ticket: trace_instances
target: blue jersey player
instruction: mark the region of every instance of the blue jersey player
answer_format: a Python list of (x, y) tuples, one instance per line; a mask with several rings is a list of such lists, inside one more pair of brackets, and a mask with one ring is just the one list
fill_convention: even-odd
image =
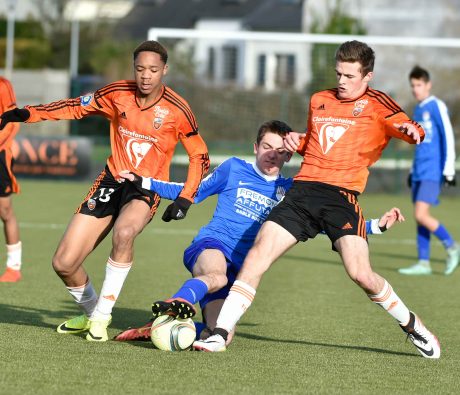
[[(292, 130), (285, 123), (278, 121), (265, 122), (260, 128), (254, 145), (255, 163), (249, 163), (244, 160), (234, 157), (225, 161), (203, 180), (194, 199), (197, 204), (213, 194), (218, 196), (217, 204), (212, 220), (202, 228), (184, 253), (184, 264), (194, 277), (186, 281), (178, 291), (169, 299), (152, 303), (153, 318), (163, 314), (170, 314), (183, 318), (192, 317), (195, 313), (194, 304), (199, 302), (207, 328), (202, 333), (202, 338), (211, 332), (208, 328), (213, 329), (222, 305), (261, 226), (271, 210), (284, 196), (285, 192), (291, 187), (292, 179), (283, 177), (280, 173), (282, 167), (290, 158), (291, 154), (286, 151), (283, 144), (283, 137)], [(174, 200), (180, 193), (184, 184), (159, 181), (154, 179), (138, 177), (131, 173), (124, 176), (146, 189), (153, 190), (162, 197)], [(394, 208), (379, 220), (367, 221), (367, 233), (380, 233), (395, 222), (404, 220), (399, 210)], [(127, 330), (117, 336), (116, 341), (149, 339), (151, 322), (142, 327)]]
[(459, 263), (460, 249), (458, 245), (441, 222), (430, 214), (430, 206), (437, 205), (442, 183), (446, 186), (455, 186), (456, 182), (455, 175), (455, 149), (454, 134), (445, 103), (430, 93), (432, 86), (428, 71), (416, 65), (411, 72), (409, 76), (412, 92), (415, 98), (419, 102), (415, 108), (413, 119), (421, 124), (425, 131), (425, 139), (420, 145), (416, 146), (412, 169), (408, 179), (408, 184), (412, 189), (412, 199), (415, 206), (414, 212), (417, 225), (417, 238), (418, 262), (410, 267), (399, 269), (400, 273), (410, 275), (426, 275), (432, 273), (430, 262), (430, 238), (431, 232), (440, 240), (447, 251), (445, 274), (449, 275), (455, 270)]

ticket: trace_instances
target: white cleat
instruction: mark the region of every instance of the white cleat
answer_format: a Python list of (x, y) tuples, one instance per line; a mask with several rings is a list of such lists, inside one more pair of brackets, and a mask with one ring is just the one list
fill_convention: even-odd
[(416, 314), (410, 311), (410, 318), (409, 323), (405, 326), (401, 326), (402, 330), (406, 333), (408, 338), (418, 350), (422, 356), (426, 358), (437, 359), (439, 358), (441, 353), (440, 344), (436, 336), (429, 331), (423, 324)]
[(224, 338), (220, 335), (216, 334), (211, 336), (204, 340), (198, 340), (193, 343), (193, 349), (197, 351), (212, 352), (222, 352), (226, 351), (226, 346)]
[(397, 269), (400, 274), (411, 275), (430, 275), (432, 274), (432, 270), (429, 263), (426, 263), (419, 261), (417, 263), (411, 266), (404, 268)]
[(455, 245), (455, 247), (449, 249), (447, 253), (448, 253), (448, 256), (446, 262), (446, 268), (444, 274), (448, 275), (452, 274), (457, 267), (459, 263), (460, 257), (460, 247), (459, 245)]

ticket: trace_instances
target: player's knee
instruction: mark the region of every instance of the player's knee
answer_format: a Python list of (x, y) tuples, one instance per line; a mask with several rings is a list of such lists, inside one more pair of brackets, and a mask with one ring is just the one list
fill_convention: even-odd
[(113, 230), (113, 236), (114, 244), (119, 245), (121, 244), (132, 243), (137, 234), (137, 233), (134, 227), (130, 226), (122, 226), (124, 227), (119, 227)]
[(374, 279), (374, 275), (373, 277), (372, 272), (368, 273), (364, 273), (359, 271), (355, 271), (357, 272), (350, 274), (350, 278), (359, 286), (364, 290), (371, 290), (375, 288)]
[(0, 217), (3, 221), (7, 221), (11, 219), (14, 215), (13, 209), (11, 205), (1, 205), (0, 208)]
[(67, 258), (62, 254), (57, 252), (53, 257), (52, 262), (52, 266), (55, 272), (61, 277), (67, 277), (71, 275), (72, 275), (75, 270), (74, 266), (74, 262)]

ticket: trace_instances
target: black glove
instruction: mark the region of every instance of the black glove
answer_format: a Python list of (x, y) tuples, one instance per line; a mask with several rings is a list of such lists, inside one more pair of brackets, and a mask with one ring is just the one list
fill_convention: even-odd
[(30, 116), (30, 111), (24, 108), (23, 109), (15, 108), (15, 109), (7, 111), (0, 115), (1, 121), (0, 126), (0, 130), (2, 130), (8, 123), (13, 122), (24, 122), (28, 120)]
[(132, 172), (130, 172), (128, 173), (134, 177), (133, 181), (129, 180), (128, 181), (135, 185), (137, 188), (142, 189), (142, 184), (143, 178), (140, 176)]
[(408, 177), (407, 178), (407, 185), (410, 189), (412, 186), (412, 173), (409, 173)]
[(178, 197), (174, 202), (167, 207), (161, 219), (166, 222), (170, 222), (172, 219), (176, 220), (180, 220), (185, 218), (187, 212), (192, 202), (182, 197)]
[(445, 187), (455, 187), (456, 185), (456, 179), (455, 175), (451, 176), (443, 176), (443, 183)]

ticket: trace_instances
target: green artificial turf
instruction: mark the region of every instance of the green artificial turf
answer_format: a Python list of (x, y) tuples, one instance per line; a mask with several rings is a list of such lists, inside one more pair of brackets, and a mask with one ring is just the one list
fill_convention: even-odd
[[(371, 255), (374, 269), (385, 277), (408, 306), (419, 314), (430, 329), (438, 335), (442, 346), (441, 360), (428, 360), (421, 357), (389, 315), (371, 302), (347, 277), (337, 255), (331, 251), (329, 241), (323, 236), (297, 246), (280, 259), (264, 277), (253, 305), (240, 323), (235, 340), (225, 353), (214, 354), (193, 352), (171, 353), (155, 350), (149, 342), (127, 343), (88, 343), (83, 336), (59, 335), (54, 328), (64, 320), (80, 313), (51, 267), (51, 258), (74, 209), (85, 195), (90, 183), (22, 181), (23, 194), (14, 197), (14, 206), (21, 225), (21, 237), (23, 244), (23, 280), (16, 284), (0, 284), (0, 394), (7, 394), (220, 394), (241, 393), (254, 394), (327, 393), (406, 394), (459, 393), (460, 339), (460, 269), (449, 277), (443, 276), (445, 253), (438, 241), (432, 247), (433, 275), (424, 277), (405, 277), (397, 273), (397, 268), (412, 264), (416, 259), (414, 222), (411, 216), (411, 203), (408, 195), (367, 195), (360, 200), (367, 217), (375, 217), (392, 206), (400, 206), (408, 220), (381, 236), (370, 236)], [(114, 310), (109, 335), (113, 336), (127, 327), (147, 322), (151, 301), (171, 296), (189, 275), (182, 265), (182, 254), (196, 231), (211, 218), (215, 200), (210, 200), (192, 208), (185, 220), (166, 224), (157, 216), (136, 241), (134, 265)], [(110, 248), (110, 235), (84, 263), (96, 288), (100, 289)], [(433, 211), (459, 239), (460, 227), (458, 220), (458, 198), (444, 198), (440, 207)], [(163, 202), (160, 212), (167, 206)]]

